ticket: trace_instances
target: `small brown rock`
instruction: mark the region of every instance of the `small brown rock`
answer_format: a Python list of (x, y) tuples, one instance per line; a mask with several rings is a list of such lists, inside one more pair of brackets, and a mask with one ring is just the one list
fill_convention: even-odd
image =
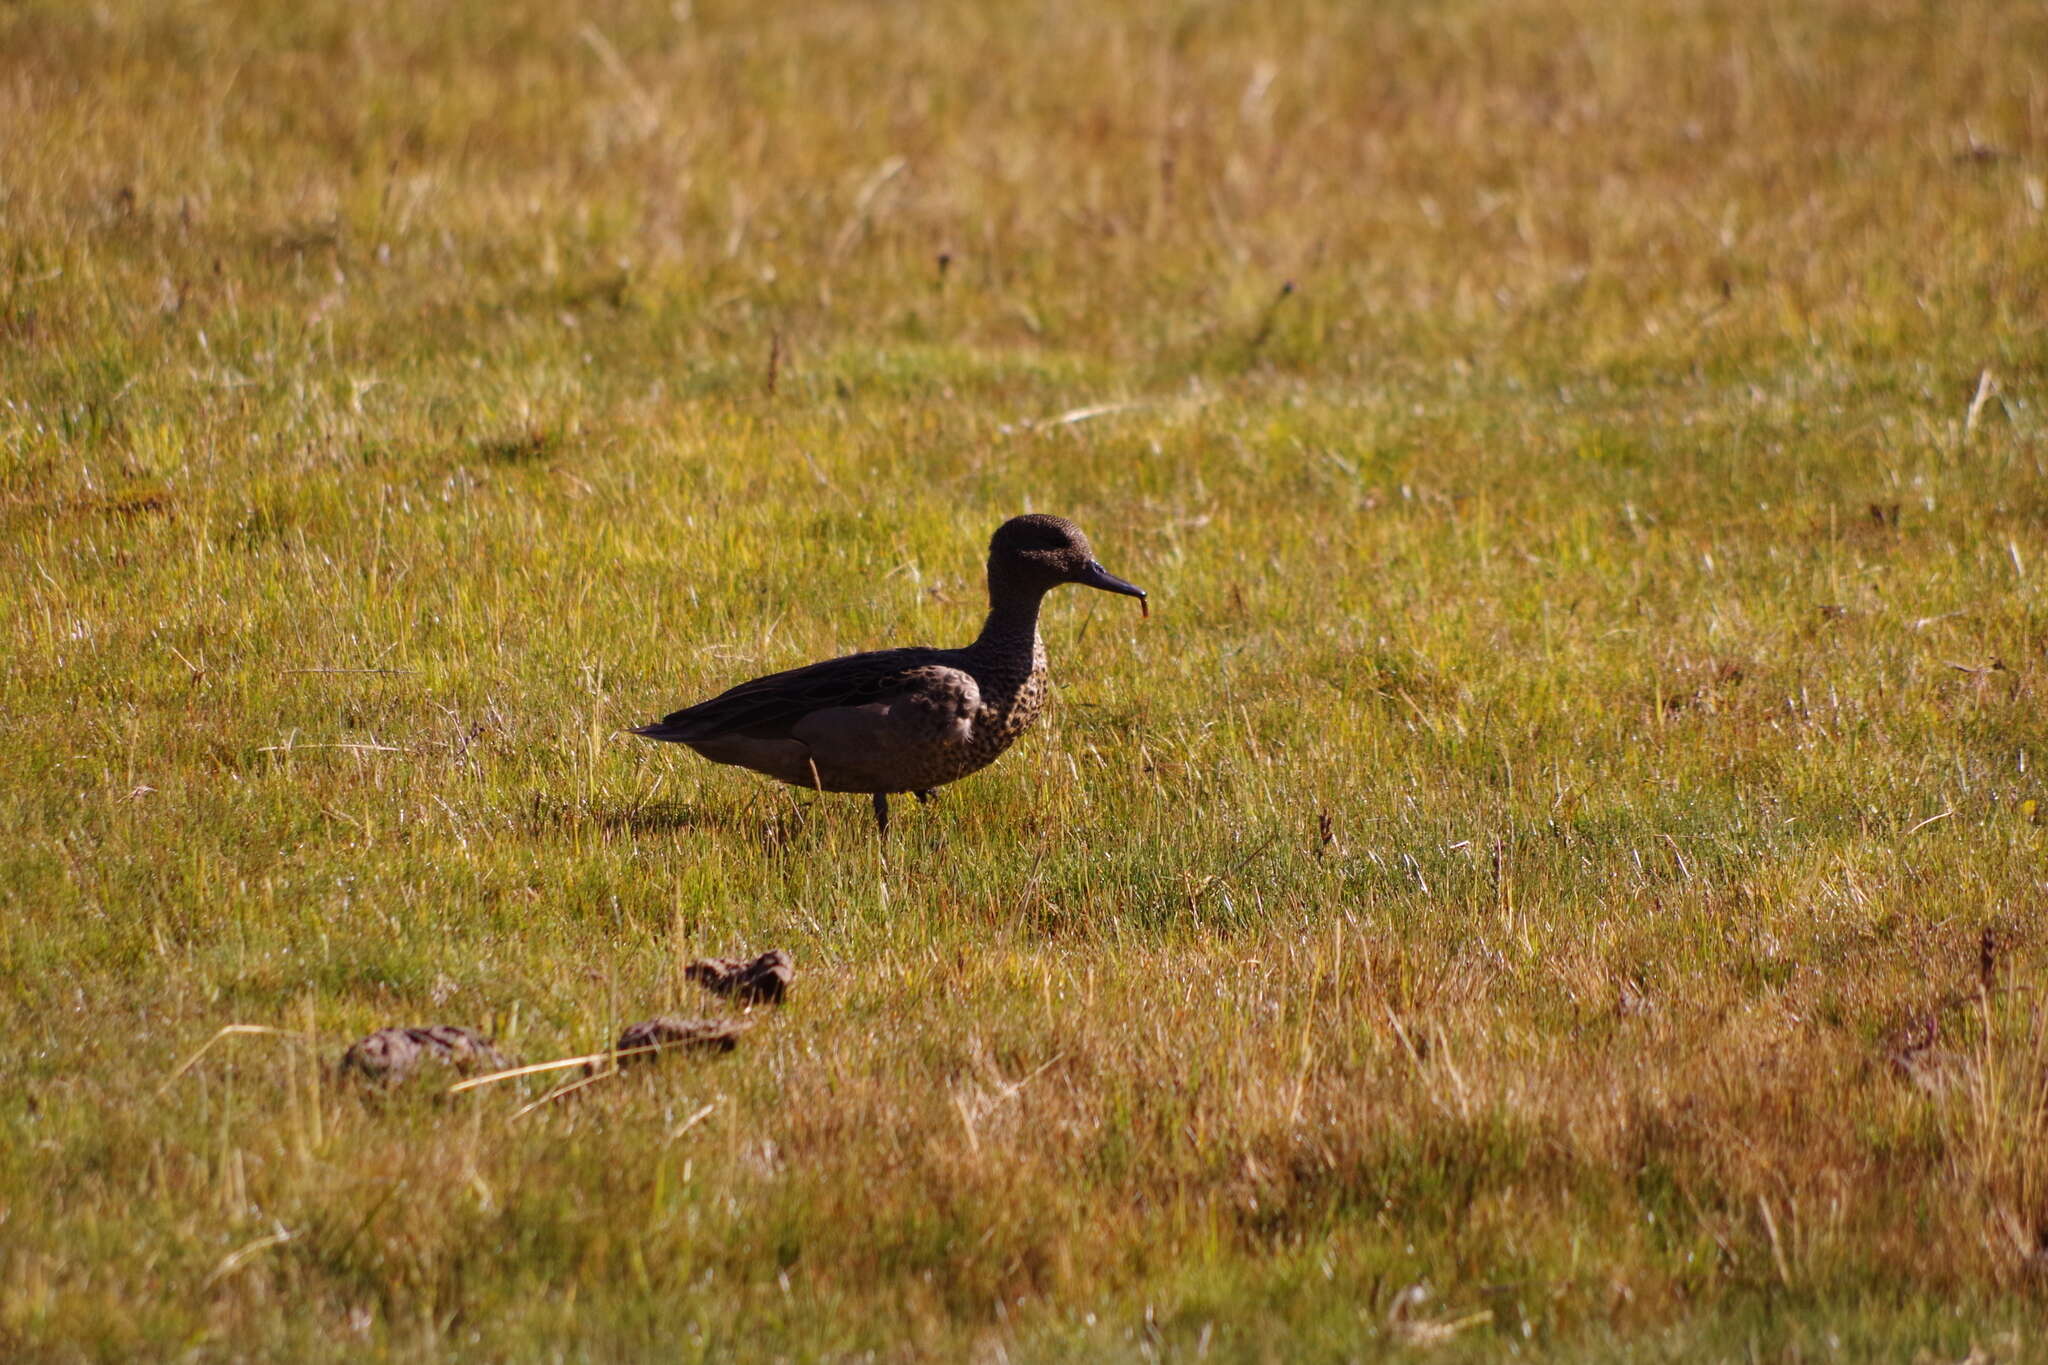
[(752, 1026), (752, 1021), (743, 1019), (688, 1019), (668, 1014), (629, 1025), (618, 1038), (615, 1051), (628, 1054), (617, 1059), (621, 1066), (658, 1057), (662, 1051), (678, 1048), (724, 1053), (734, 1050), (738, 1036)]
[(481, 1034), (460, 1026), (388, 1027), (373, 1033), (355, 1043), (344, 1054), (338, 1066), (341, 1074), (384, 1085), (395, 1085), (408, 1079), (426, 1061), (449, 1065), (462, 1074), (507, 1068), (511, 1065)]
[(777, 948), (749, 961), (733, 959), (704, 959), (689, 963), (684, 974), (715, 994), (731, 997), (743, 1003), (782, 1004), (794, 974), (793, 959), (788, 952)]

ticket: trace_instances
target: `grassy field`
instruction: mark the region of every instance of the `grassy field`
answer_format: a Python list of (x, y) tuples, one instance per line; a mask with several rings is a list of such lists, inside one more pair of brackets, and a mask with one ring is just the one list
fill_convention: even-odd
[[(2041, 1359), (2048, 1278), (2047, 719), (2048, 10), (1984, 0), (888, 4), (15, 0), (0, 6), (0, 729), (0, 1357), (670, 1360)], [(988, 532), (1026, 508), (1070, 514), (1155, 607), (1068, 589), (1045, 622), (1057, 690), (1043, 725), (996, 767), (901, 815), (884, 857), (862, 798), (810, 798), (619, 732), (744, 677), (854, 648), (968, 639)], [(521, 1115), (550, 1079), (364, 1099), (330, 1069), (348, 1040), (384, 1024), (466, 1023), (530, 1062), (589, 1051), (644, 1014), (717, 1012), (682, 965), (779, 945), (798, 960), (793, 998), (723, 1060), (674, 1059)]]

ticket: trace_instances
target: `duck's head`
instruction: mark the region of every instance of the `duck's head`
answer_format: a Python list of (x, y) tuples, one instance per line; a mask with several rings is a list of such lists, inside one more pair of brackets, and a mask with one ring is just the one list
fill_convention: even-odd
[(1073, 522), (1048, 514), (1027, 514), (1011, 518), (996, 530), (990, 545), (989, 572), (992, 589), (1011, 585), (1041, 593), (1061, 583), (1074, 583), (1145, 600), (1145, 591), (1107, 571), (1095, 558), (1087, 537)]

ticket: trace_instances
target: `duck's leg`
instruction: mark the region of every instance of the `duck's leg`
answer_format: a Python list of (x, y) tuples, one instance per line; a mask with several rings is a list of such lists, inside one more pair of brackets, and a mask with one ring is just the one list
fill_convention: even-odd
[(875, 792), (873, 796), (873, 807), (879, 836), (885, 839), (888, 831), (889, 814), (887, 793)]

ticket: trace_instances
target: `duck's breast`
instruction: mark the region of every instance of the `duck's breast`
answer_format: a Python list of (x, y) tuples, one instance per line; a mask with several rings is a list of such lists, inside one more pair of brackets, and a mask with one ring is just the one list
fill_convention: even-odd
[(1005, 751), (1035, 720), (1042, 709), (1049, 689), (1045, 656), (1042, 644), (1035, 642), (1031, 668), (1013, 679), (1001, 678), (991, 679), (983, 688), (984, 704), (974, 726), (973, 748), (976, 768), (983, 766)]

